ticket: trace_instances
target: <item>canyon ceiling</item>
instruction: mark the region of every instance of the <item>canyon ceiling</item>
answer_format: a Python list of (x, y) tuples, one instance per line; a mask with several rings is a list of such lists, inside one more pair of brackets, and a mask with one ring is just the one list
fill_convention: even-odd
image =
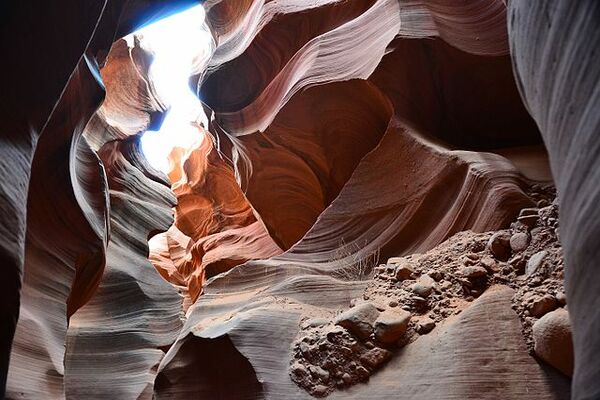
[(196, 128), (205, 139), (190, 148), (174, 148), (168, 173), (156, 170), (144, 157), (139, 139), (145, 131), (159, 129), (167, 109), (148, 74), (154, 56), (136, 40), (122, 39), (145, 24), (199, 3), (191, 0), (58, 0), (50, 2), (7, 1), (0, 6), (0, 117), (0, 194), (1, 326), (0, 393), (11, 399), (271, 399), (302, 398), (577, 399), (600, 399), (600, 29), (600, 2), (589, 0), (205, 0), (206, 22), (215, 42), (211, 57), (189, 77), (208, 119)]

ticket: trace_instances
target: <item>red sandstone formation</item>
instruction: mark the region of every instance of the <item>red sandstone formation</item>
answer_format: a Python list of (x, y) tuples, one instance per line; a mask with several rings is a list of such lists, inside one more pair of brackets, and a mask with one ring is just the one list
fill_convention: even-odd
[(214, 147), (210, 139), (206, 136), (199, 145), (186, 151), (177, 147), (172, 153), (170, 158), (172, 167), (169, 176), (172, 183), (172, 189), (178, 200), (175, 210), (175, 224), (166, 232), (152, 239), (150, 259), (164, 278), (181, 287), (187, 300), (185, 308), (196, 301), (201, 292), (206, 279), (225, 271), (250, 259), (266, 259), (282, 252), (269, 235), (264, 225), (252, 208), (236, 181), (233, 170)]
[(189, 149), (175, 148), (168, 176), (149, 165), (140, 149), (140, 134), (159, 127), (167, 107), (149, 77), (152, 55), (135, 39), (121, 38), (149, 21), (165, 16), (192, 1), (158, 2), (131, 0), (72, 2), (61, 0), (50, 5), (18, 3), (0, 6), (0, 49), (3, 53), (0, 164), (1, 343), (0, 387), (9, 399), (155, 399), (222, 398), (230, 399), (343, 398), (444, 398), (585, 399), (599, 396), (598, 278), (594, 268), (599, 261), (598, 109), (600, 6), (594, 1), (568, 2), (406, 0), (208, 0), (203, 3), (216, 46), (206, 68), (190, 78), (209, 118), (200, 143)]

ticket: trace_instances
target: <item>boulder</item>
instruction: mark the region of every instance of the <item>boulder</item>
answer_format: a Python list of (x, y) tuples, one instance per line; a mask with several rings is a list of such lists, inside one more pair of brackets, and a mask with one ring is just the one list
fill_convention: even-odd
[(574, 359), (571, 327), (568, 312), (561, 308), (547, 314), (534, 323), (533, 328), (534, 350), (536, 355), (544, 361), (568, 376), (572, 376)]
[(373, 325), (380, 313), (376, 307), (371, 302), (365, 302), (359, 304), (336, 317), (335, 322), (338, 325), (347, 329), (361, 339), (366, 339), (373, 333)]
[(522, 232), (518, 232), (518, 233), (513, 234), (510, 239), (510, 246), (513, 252), (520, 252), (526, 249), (529, 243), (529, 237), (526, 233)]
[(389, 344), (395, 342), (403, 336), (407, 329), (411, 317), (410, 313), (402, 309), (387, 310), (380, 314), (374, 324), (375, 337), (379, 342)]
[(511, 253), (510, 244), (510, 239), (511, 237), (509, 233), (505, 231), (500, 231), (493, 234), (488, 241), (487, 246), (490, 251), (498, 260), (505, 261), (509, 258)]

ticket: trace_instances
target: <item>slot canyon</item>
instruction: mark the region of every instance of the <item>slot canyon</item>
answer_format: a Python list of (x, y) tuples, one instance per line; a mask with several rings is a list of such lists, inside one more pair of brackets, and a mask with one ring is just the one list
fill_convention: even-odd
[(57, 0), (42, 2), (10, 0), (0, 3), (0, 199), (1, 321), (0, 398), (13, 399), (416, 399), (600, 399), (600, 0)]

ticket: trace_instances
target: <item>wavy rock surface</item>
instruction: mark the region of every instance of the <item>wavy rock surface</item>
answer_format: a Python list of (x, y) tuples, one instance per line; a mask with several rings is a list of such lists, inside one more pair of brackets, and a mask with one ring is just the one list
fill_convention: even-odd
[(107, 172), (111, 206), (111, 237), (108, 245), (106, 269), (98, 290), (90, 301), (71, 318), (68, 335), (65, 365), (65, 391), (68, 398), (141, 398), (151, 396), (156, 366), (164, 354), (162, 349), (171, 344), (180, 329), (181, 299), (173, 287), (163, 280), (147, 259), (148, 251), (148, 237), (158, 230), (166, 230), (173, 222), (171, 208), (176, 202), (164, 181), (157, 181), (139, 156), (139, 145), (135, 139), (124, 142), (109, 142), (98, 151)]
[[(31, 200), (28, 205), (28, 226), (25, 257), (25, 271), (21, 300), (21, 313), (14, 340), (7, 396), (17, 398), (19, 393), (27, 393), (29, 397), (62, 397), (64, 372), (63, 357), (68, 318), (90, 298), (98, 285), (104, 268), (108, 231), (108, 206), (106, 178), (99, 159), (81, 135), (79, 115), (70, 119), (73, 103), (77, 102), (83, 118), (89, 118), (94, 111), (101, 91), (84, 62), (72, 78), (46, 130), (47, 134), (40, 139), (34, 159), (29, 191)], [(87, 93), (86, 102), (80, 102), (80, 93)], [(54, 171), (49, 177), (48, 171)]]
[[(26, 361), (20, 366), (32, 369), (31, 374), (20, 375), (10, 386), (28, 389), (19, 396), (39, 398), (41, 365), (48, 365), (50, 391), (61, 387), (62, 351), (67, 313), (72, 313), (93, 294), (96, 278), (102, 268), (102, 251), (98, 251), (98, 242), (102, 241), (104, 192), (97, 201), (92, 200), (103, 176), (96, 157), (78, 137), (90, 117), (90, 110), (100, 106), (102, 88), (96, 66), (102, 63), (118, 31), (125, 34), (145, 17), (164, 10), (166, 2), (125, 1), (93, 1), (85, 4), (66, 0), (50, 4), (6, 3), (1, 6), (0, 48), (5, 59), (0, 76), (3, 93), (0, 114), (4, 122), (0, 133), (3, 143), (0, 147), (0, 172), (3, 178), (0, 184), (0, 258), (3, 262), (0, 309), (0, 395), (4, 395), (11, 345), (19, 314), (21, 282), (35, 282), (24, 300), (28, 318), (41, 317), (49, 331), (38, 334), (27, 349), (20, 348), (12, 353)], [(66, 203), (42, 206), (27, 203), (31, 177), (36, 180), (32, 170), (37, 146), (43, 136), (47, 144), (56, 139), (57, 145), (68, 149), (53, 149), (42, 157), (55, 157), (50, 172), (60, 165), (56, 182), (65, 183), (68, 179), (64, 172), (71, 172), (71, 193), (58, 193), (66, 187), (52, 188), (52, 199), (71, 202), (70, 208)], [(76, 231), (82, 235), (72, 240), (64, 240), (49, 252), (68, 256), (60, 260), (48, 256), (49, 244), (60, 239), (47, 234), (52, 223), (64, 230), (65, 221), (45, 215), (41, 221), (33, 222), (31, 238), (45, 236), (34, 245), (26, 245), (29, 223), (26, 210), (49, 211), (48, 207), (59, 212), (68, 208), (70, 218), (80, 223), (65, 234), (71, 239)], [(31, 268), (36, 276), (29, 278), (23, 268), (27, 258), (37, 265), (47, 264), (58, 269), (50, 284), (58, 291), (52, 293), (52, 301), (41, 303), (35, 296), (42, 284), (35, 280), (49, 272)], [(169, 3), (169, 9), (191, 1), (180, 0)], [(77, 248), (75, 244), (85, 237), (93, 239)], [(44, 184), (38, 184), (32, 191), (39, 191)], [(64, 306), (70, 291), (69, 306)], [(74, 273), (76, 287), (71, 288)], [(73, 262), (78, 253), (83, 255)], [(38, 254), (43, 258), (33, 260)], [(47, 347), (41, 355), (40, 348)], [(42, 224), (49, 224), (40, 231)]]
[(561, 241), (565, 250), (566, 270), (566, 289), (570, 299), (571, 320), (574, 330), (575, 368), (573, 379), (573, 397), (579, 399), (600, 397), (600, 365), (595, 357), (600, 351), (600, 297), (591, 294), (600, 291), (600, 280), (597, 269), (600, 258), (600, 212), (595, 205), (600, 199), (600, 188), (597, 183), (600, 176), (600, 142), (597, 135), (600, 130), (600, 71), (597, 66), (600, 61), (600, 54), (597, 49), (600, 42), (600, 3), (589, 1), (577, 4), (567, 1), (547, 2), (534, 8), (525, 1), (510, 3), (509, 33), (516, 78), (528, 108), (540, 128), (549, 152), (550, 162), (559, 195), (561, 211)]
[(172, 168), (169, 174), (177, 201), (175, 209), (175, 224), (168, 231), (152, 240), (150, 259), (165, 278), (181, 289), (186, 299), (186, 308), (197, 299), (207, 278), (228, 270), (248, 260), (268, 258), (283, 252), (269, 235), (264, 225), (246, 198), (235, 178), (233, 170), (214, 147), (209, 137), (205, 137), (197, 146), (185, 151), (179, 148), (173, 151), (170, 158)]
[[(598, 369), (598, 283), (593, 267), (598, 261), (597, 168), (598, 95), (598, 5), (593, 2), (540, 2), (488, 0), (459, 2), (447, 0), (288, 0), (207, 0), (204, 7), (217, 46), (207, 68), (191, 78), (209, 118), (205, 140), (196, 148), (174, 150), (169, 178), (151, 168), (139, 150), (139, 133), (159, 127), (164, 109), (147, 74), (152, 57), (135, 41), (113, 40), (189, 2), (112, 1), (59, 6), (2, 6), (0, 48), (8, 61), (1, 74), (3, 91), (0, 157), (0, 258), (6, 266), (1, 280), (2, 380), (8, 371), (8, 398), (246, 398), (310, 398), (288, 375), (298, 333), (307, 320), (326, 318), (364, 298), (379, 258), (429, 252), (460, 231), (482, 232), (510, 227), (521, 241), (537, 236), (529, 231), (541, 217), (554, 230), (557, 217), (532, 213), (533, 206), (549, 206), (538, 181), (551, 184), (541, 139), (547, 147), (560, 201), (560, 234), (565, 253), (567, 294), (575, 347), (574, 398), (592, 398), (600, 393), (595, 379)], [(331, 392), (332, 398), (565, 398), (568, 381), (528, 355), (518, 315), (510, 307), (515, 298), (529, 299), (524, 288), (514, 291), (498, 284), (430, 332), (391, 352), (391, 359), (372, 374), (369, 381)], [(519, 269), (519, 260), (503, 259), (491, 265), (496, 280)], [(421, 280), (412, 305), (434, 295)], [(513, 246), (512, 237), (489, 242), (491, 247)], [(329, 389), (318, 388), (311, 393), (325, 395)]]

